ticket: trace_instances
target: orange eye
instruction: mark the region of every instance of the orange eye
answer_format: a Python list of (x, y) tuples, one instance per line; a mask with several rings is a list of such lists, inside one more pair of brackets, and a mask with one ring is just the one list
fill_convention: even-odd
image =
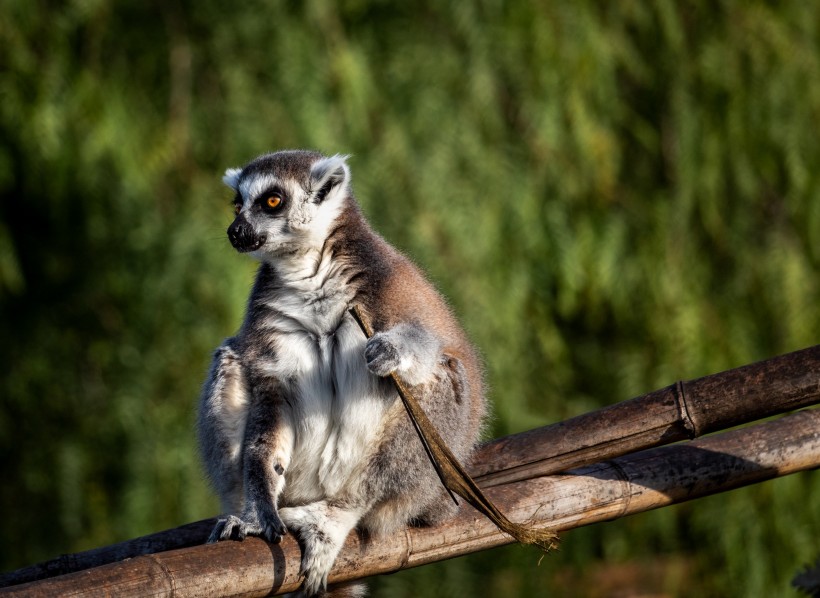
[(234, 211), (237, 216), (240, 212), (242, 207), (241, 204), (234, 204)]
[(281, 196), (273, 195), (267, 198), (266, 203), (267, 207), (272, 209), (278, 207), (281, 203)]

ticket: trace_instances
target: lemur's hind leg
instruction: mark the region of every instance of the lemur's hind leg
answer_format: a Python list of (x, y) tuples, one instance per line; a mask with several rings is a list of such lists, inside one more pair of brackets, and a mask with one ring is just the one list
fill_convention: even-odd
[(322, 500), (302, 506), (282, 508), (279, 512), (288, 529), (296, 535), (302, 549), (301, 574), (305, 576), (302, 592), (307, 596), (321, 595), (327, 585), (328, 575), (347, 536), (354, 528), (365, 511), (362, 507)]

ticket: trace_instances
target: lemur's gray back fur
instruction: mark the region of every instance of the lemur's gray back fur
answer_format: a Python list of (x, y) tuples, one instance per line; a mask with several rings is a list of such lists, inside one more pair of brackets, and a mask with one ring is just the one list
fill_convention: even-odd
[[(344, 158), (303, 151), (284, 151), (259, 157), (243, 168), (228, 170), (223, 180), (236, 191), (236, 219), (227, 232), (237, 250), (253, 254), (261, 263), (241, 330), (217, 348), (199, 405), (199, 438), (206, 469), (227, 511), (212, 533), (211, 541), (257, 535), (276, 542), (288, 529), (297, 535), (303, 550), (304, 592), (309, 596), (324, 592), (328, 573), (347, 534), (358, 525), (375, 534), (387, 533), (414, 520), (435, 521), (451, 515), (453, 509), (387, 375), (394, 370), (405, 380), (457, 458), (467, 461), (480, 433), (485, 407), (480, 361), (443, 299), (415, 266), (369, 227), (351, 193), (349, 170)], [(347, 310), (357, 303), (376, 331), (368, 342)], [(345, 588), (350, 596), (362, 588)]]

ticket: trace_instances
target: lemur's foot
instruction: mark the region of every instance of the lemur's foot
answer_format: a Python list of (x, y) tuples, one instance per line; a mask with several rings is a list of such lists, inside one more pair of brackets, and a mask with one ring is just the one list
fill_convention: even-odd
[(248, 535), (260, 537), (271, 543), (278, 543), (287, 532), (287, 528), (276, 513), (261, 517), (245, 517), (241, 518), (234, 515), (229, 515), (218, 520), (207, 542), (212, 543), (224, 540), (243, 540)]
[(301, 591), (304, 596), (321, 596), (327, 587), (328, 575), (347, 536), (358, 520), (358, 513), (331, 506), (322, 501), (308, 505), (282, 509), (281, 514), (288, 526), (298, 538), (302, 551), (301, 569), (300, 574), (305, 577)]

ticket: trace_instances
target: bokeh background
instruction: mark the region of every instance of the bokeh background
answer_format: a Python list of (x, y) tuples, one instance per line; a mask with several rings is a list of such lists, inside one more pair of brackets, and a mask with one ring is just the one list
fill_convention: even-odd
[[(447, 295), (485, 356), (494, 407), (490, 436), (533, 428), (668, 385), (815, 344), (820, 336), (818, 266), (820, 254), (820, 2), (622, 0), (618, 2), (477, 0), (472, 2), (286, 1), (3, 0), (0, 4), (0, 502), (0, 567), (4, 570), (212, 516), (219, 508), (200, 471), (193, 431), (195, 401), (213, 348), (238, 327), (256, 265), (232, 250), (223, 234), (233, 215), (220, 173), (265, 151), (295, 147), (350, 154), (356, 192), (374, 226), (423, 266)], [(560, 551), (542, 560), (534, 550), (511, 546), (374, 580), (374, 596), (790, 596), (789, 578), (820, 551), (820, 474), (803, 474), (683, 505), (566, 533)]]

